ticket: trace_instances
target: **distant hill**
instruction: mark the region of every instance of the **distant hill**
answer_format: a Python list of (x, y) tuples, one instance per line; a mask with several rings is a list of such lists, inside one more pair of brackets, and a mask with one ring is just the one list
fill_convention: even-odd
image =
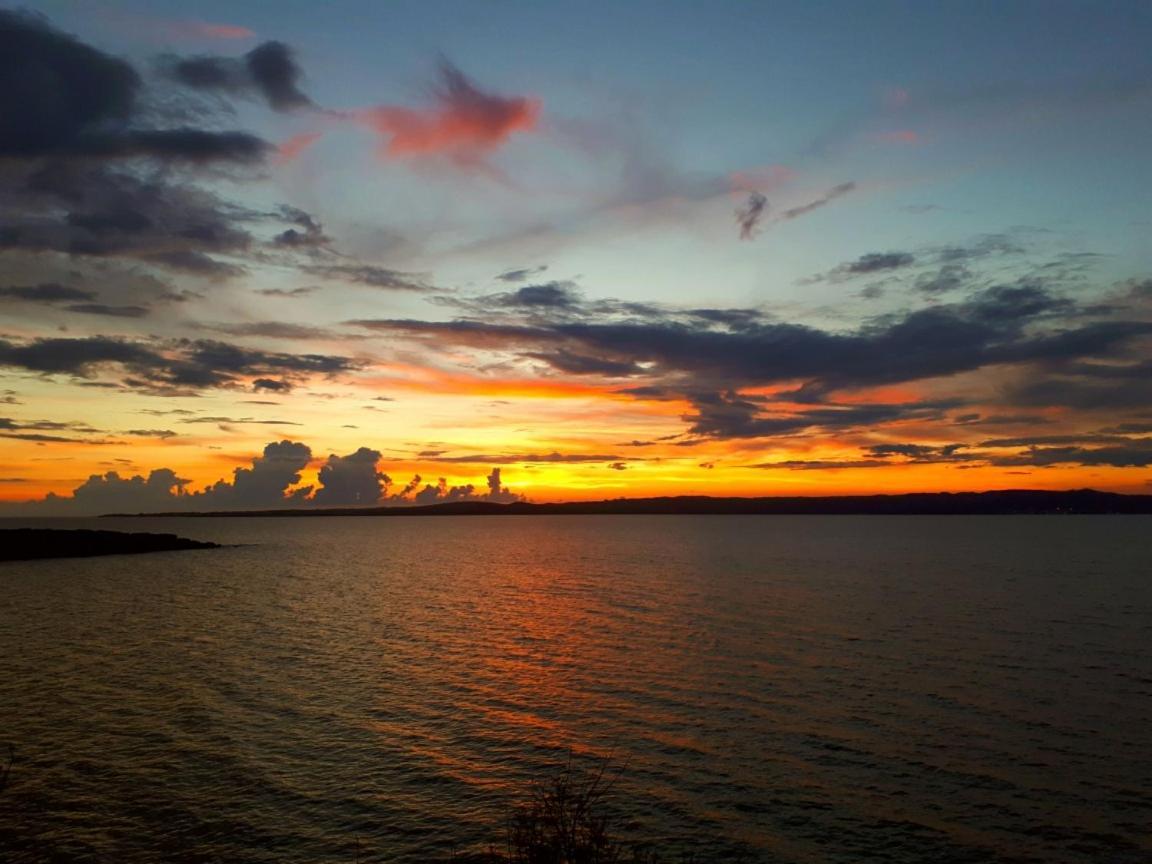
[(811, 497), (725, 497), (691, 496), (611, 499), (607, 500), (539, 504), (523, 502), (504, 504), (479, 501), (452, 502), (420, 506), (388, 506), (332, 508), (303, 508), (249, 511), (173, 512), (153, 514), (112, 514), (108, 515), (281, 517), (368, 516), (512, 516), (535, 515), (660, 515), (667, 514), (722, 515), (746, 514), (765, 515), (1004, 515), (1027, 514), (1152, 514), (1152, 495), (1126, 495), (1088, 489), (1063, 491), (1018, 490), (948, 493), (916, 493), (885, 495)]

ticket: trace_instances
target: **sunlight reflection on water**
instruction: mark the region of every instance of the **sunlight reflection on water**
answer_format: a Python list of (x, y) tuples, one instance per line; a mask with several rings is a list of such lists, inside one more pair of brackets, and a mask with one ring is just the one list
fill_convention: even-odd
[(11, 789), (0, 800), (0, 838), (15, 860), (302, 862), (357, 860), (376, 860), (421, 862), (498, 838), (504, 808), (567, 754), (612, 759), (623, 768), (617, 794), (642, 834), (718, 859), (739, 848), (764, 861), (1025, 862), (1148, 861), (1152, 735), (1145, 715), (1152, 698), (1152, 530), (1144, 517), (636, 517), (99, 520), (99, 527), (163, 531), (242, 545), (214, 551), (0, 565), (0, 739), (19, 748)]

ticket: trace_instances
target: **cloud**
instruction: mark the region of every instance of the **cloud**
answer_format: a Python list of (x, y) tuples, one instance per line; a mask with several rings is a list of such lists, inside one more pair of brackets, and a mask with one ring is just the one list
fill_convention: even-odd
[(858, 184), (851, 181), (836, 185), (822, 196), (810, 202), (784, 210), (778, 218), (783, 221), (791, 220), (807, 214), (855, 190)]
[(88, 513), (164, 511), (214, 507), (272, 507), (300, 499), (300, 493), (285, 494), (288, 487), (299, 482), (300, 473), (310, 457), (310, 451), (305, 445), (284, 441), (267, 444), (262, 455), (254, 458), (251, 468), (235, 468), (233, 482), (219, 481), (204, 492), (190, 493), (187, 488), (190, 481), (179, 478), (171, 468), (153, 470), (147, 478), (140, 476), (122, 478), (115, 470), (102, 475), (92, 475), (67, 498), (50, 495), (43, 503), (52, 511)]
[(1140, 336), (1152, 333), (1152, 321), (1102, 321), (1033, 333), (1028, 328), (1044, 320), (1076, 315), (1072, 304), (1037, 286), (999, 286), (977, 293), (962, 302), (920, 309), (871, 321), (855, 331), (840, 332), (768, 320), (754, 310), (735, 324), (678, 318), (653, 309), (648, 317), (635, 316), (615, 320), (587, 311), (583, 317), (515, 323), (462, 320), (435, 322), (394, 319), (359, 320), (350, 323), (382, 332), (457, 345), (530, 352), (529, 356), (570, 370), (572, 355), (644, 366), (649, 375), (682, 376), (746, 385), (811, 380), (827, 388), (890, 384), (969, 371), (994, 364), (1015, 364), (1107, 354)]
[(447, 451), (423, 451), (420, 455), (422, 461), (446, 463), (512, 465), (510, 464), (573, 464), (618, 461), (625, 457), (617, 455), (593, 454), (562, 454), (558, 452), (544, 453), (513, 453), (491, 454), (475, 453), (452, 456), (442, 455)]
[(218, 507), (258, 508), (279, 506), (287, 502), (302, 501), (312, 489), (307, 487), (288, 493), (288, 488), (300, 482), (302, 472), (311, 459), (311, 449), (303, 443), (285, 440), (266, 444), (262, 455), (253, 460), (251, 468), (234, 468), (232, 483), (221, 481), (210, 487), (203, 495), (205, 503)]
[(386, 474), (377, 470), (377, 466), (382, 456), (381, 452), (365, 447), (361, 447), (345, 457), (330, 455), (319, 473), (319, 487), (312, 499), (314, 503), (324, 506), (359, 505), (374, 505), (385, 497), (392, 480)]
[(415, 275), (372, 265), (357, 264), (355, 265), (306, 265), (301, 269), (314, 275), (386, 290), (417, 292), (428, 292), (435, 289), (422, 281)]
[(934, 272), (922, 274), (916, 279), (915, 289), (920, 292), (931, 295), (941, 294), (956, 291), (969, 284), (973, 278), (973, 272), (963, 263), (950, 263), (942, 266)]
[(185, 488), (189, 481), (181, 478), (170, 468), (163, 468), (151, 471), (147, 478), (140, 476), (123, 478), (114, 470), (101, 475), (92, 475), (82, 484), (74, 490), (70, 500), (49, 496), (48, 503), (56, 508), (91, 514), (118, 512), (162, 511), (172, 507), (185, 493)]
[(404, 158), (443, 156), (461, 167), (484, 168), (486, 157), (508, 141), (512, 135), (536, 130), (541, 108), (539, 100), (527, 97), (506, 97), (483, 91), (454, 65), (444, 61), (440, 68), (440, 80), (433, 90), (434, 106), (423, 110), (392, 106), (381, 106), (340, 114), (345, 118), (373, 129), (381, 138), (381, 153), (388, 158)]
[(752, 191), (749, 195), (746, 204), (736, 211), (736, 217), (740, 230), (740, 239), (749, 240), (754, 237), (758, 226), (768, 207), (768, 198), (760, 192)]
[(697, 412), (684, 417), (689, 423), (689, 435), (704, 438), (730, 439), (771, 437), (811, 431), (840, 432), (855, 428), (865, 428), (896, 421), (914, 420), (920, 422), (934, 422), (944, 419), (945, 412), (957, 406), (957, 401), (938, 401), (891, 404), (876, 403), (858, 404), (826, 404), (819, 407), (798, 411), (783, 411), (773, 414), (765, 414), (763, 405), (732, 392), (695, 394), (690, 398)]
[(509, 503), (524, 499), (501, 484), (501, 468), (493, 468), (486, 478), (487, 492), (478, 490), (473, 484), (450, 486), (442, 476), (435, 485), (427, 484), (416, 492), (414, 487), (421, 482), (418, 474), (397, 500), (402, 500), (406, 494), (412, 493), (411, 503), (419, 505), (464, 501), (487, 501), (499, 503)]
[(76, 156), (118, 159), (143, 156), (164, 160), (247, 162), (259, 160), (268, 148), (259, 138), (245, 133), (206, 131), (187, 128), (160, 129), (140, 128), (144, 118), (137, 99), (143, 81), (132, 66), (54, 29), (42, 18), (28, 13), (0, 9), (0, 56), (5, 59), (0, 71), (0, 156), (23, 159)]
[(89, 301), (95, 300), (97, 296), (95, 292), (62, 285), (54, 283), (43, 283), (37, 285), (0, 287), (0, 298), (23, 301), (41, 304), (54, 304), (62, 302)]
[(533, 277), (541, 274), (548, 269), (548, 265), (540, 265), (535, 267), (509, 270), (497, 275), (495, 278), (501, 281), (510, 282), (521, 282)]
[(288, 289), (275, 288), (263, 289), (259, 289), (256, 293), (264, 296), (290, 298), (300, 298), (314, 293), (320, 289), (315, 286), (304, 286)]
[(244, 57), (249, 73), (271, 107), (281, 111), (310, 106), (312, 101), (299, 90), (298, 83), (302, 75), (293, 58), (291, 49), (283, 43), (271, 41), (258, 46)]
[(140, 318), (148, 316), (151, 312), (148, 307), (133, 305), (111, 305), (99, 303), (87, 303), (83, 304), (76, 304), (65, 307), (67, 311), (84, 314), (112, 317), (127, 318)]
[(278, 146), (273, 161), (281, 165), (293, 162), (314, 145), (323, 135), (319, 132), (310, 132), (293, 135)]
[(570, 283), (552, 281), (547, 283), (524, 286), (511, 293), (494, 296), (495, 302), (502, 306), (531, 308), (548, 307), (555, 309), (568, 309), (574, 307), (579, 297)]
[(872, 253), (863, 255), (854, 261), (842, 266), (844, 273), (852, 275), (864, 275), (904, 268), (915, 263), (915, 257), (909, 253), (899, 252), (887, 252), (885, 253)]
[(891, 251), (878, 253), (867, 253), (854, 260), (842, 263), (825, 273), (808, 278), (803, 282), (818, 282), (823, 281), (840, 282), (860, 276), (872, 276), (878, 274), (886, 274), (914, 266), (917, 260), (913, 254), (906, 252)]
[(257, 46), (240, 58), (234, 58), (209, 55), (184, 58), (167, 58), (163, 70), (172, 79), (189, 88), (241, 95), (252, 93), (261, 96), (273, 110), (286, 111), (313, 106), (312, 101), (298, 87), (303, 74), (294, 59), (292, 50), (282, 42), (268, 41)]
[[(463, 347), (507, 354), (510, 360), (547, 364), (556, 374), (644, 378), (643, 384), (614, 391), (634, 398), (687, 401), (696, 411), (683, 417), (694, 438), (751, 438), (909, 421), (940, 423), (959, 402), (946, 399), (856, 406), (828, 401), (834, 392), (945, 378), (992, 367), (1018, 370), (993, 398), (1010, 408), (1075, 401), (1104, 405), (1121, 400), (1130, 407), (1152, 400), (1152, 376), (1144, 366), (1120, 361), (1152, 334), (1152, 321), (1094, 310), (1033, 281), (976, 290), (958, 301), (875, 317), (852, 329), (827, 329), (779, 321), (756, 309), (682, 309), (560, 296), (561, 301), (528, 308), (507, 301), (516, 294), (495, 295), (459, 305), (476, 316), (448, 321), (369, 319), (347, 323), (418, 342), (446, 355)], [(744, 398), (742, 388), (796, 384), (780, 400), (817, 406), (801, 410), (787, 404), (768, 411), (762, 400)], [(904, 264), (899, 252), (879, 263), (868, 256), (858, 259), (863, 269)]]
[(289, 392), (292, 388), (291, 383), (283, 380), (264, 378), (257, 378), (252, 383), (252, 388), (254, 392), (273, 392), (282, 393)]
[(0, 229), (0, 250), (65, 253), (76, 258), (127, 258), (155, 266), (215, 278), (234, 275), (239, 269), (212, 256), (245, 254), (254, 241), (245, 224), (259, 217), (226, 204), (211, 193), (175, 182), (166, 175), (118, 171), (99, 164), (75, 163), (64, 165), (56, 163), (29, 171), (23, 183), (9, 192), (8, 201), (19, 205), (19, 215), (10, 217)]
[(347, 358), (332, 355), (268, 352), (245, 348), (221, 341), (179, 339), (168, 343), (140, 342), (102, 336), (77, 338), (40, 338), (21, 343), (0, 340), (0, 365), (48, 374), (61, 374), (89, 378), (101, 373), (120, 371), (119, 385), (126, 388), (162, 392), (194, 392), (200, 389), (242, 387), (248, 378), (296, 378), (314, 375), (334, 375), (357, 368), (355, 363)]

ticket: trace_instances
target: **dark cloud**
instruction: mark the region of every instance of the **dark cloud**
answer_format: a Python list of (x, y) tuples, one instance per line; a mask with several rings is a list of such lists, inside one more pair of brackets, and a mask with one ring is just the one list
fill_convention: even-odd
[(319, 471), (319, 487), (313, 497), (314, 503), (327, 506), (350, 505), (375, 505), (386, 496), (391, 480), (388, 475), (376, 469), (383, 454), (376, 450), (363, 447), (344, 457), (330, 455), (326, 463)]
[(530, 308), (545, 307), (565, 309), (573, 308), (578, 301), (578, 296), (570, 283), (554, 282), (524, 286), (509, 294), (497, 295), (499, 305), (514, 307), (525, 307)]
[(193, 391), (204, 388), (240, 386), (245, 378), (297, 377), (316, 374), (331, 375), (352, 370), (357, 366), (347, 358), (331, 355), (264, 352), (214, 340), (178, 340), (165, 344), (135, 342), (101, 336), (79, 338), (57, 338), (37, 339), (21, 344), (0, 340), (0, 365), (44, 373), (90, 377), (110, 367), (124, 371), (121, 386), (154, 391)]
[(807, 470), (816, 470), (820, 471), (850, 469), (875, 468), (891, 468), (893, 463), (882, 459), (861, 459), (859, 460), (787, 460), (757, 463), (747, 467), (762, 469), (782, 469), (802, 471)]
[(959, 444), (952, 444), (940, 446), (905, 443), (891, 443), (887, 444), (870, 445), (862, 449), (870, 456), (881, 459), (896, 456), (905, 458), (910, 461), (926, 461), (935, 462), (948, 460), (956, 456), (967, 445)]
[(63, 509), (88, 514), (119, 512), (162, 511), (172, 509), (185, 493), (185, 487), (190, 481), (180, 478), (172, 469), (163, 468), (152, 471), (147, 477), (137, 476), (123, 478), (114, 470), (101, 475), (94, 475), (74, 490), (70, 500), (49, 496), (47, 504)]
[(915, 280), (915, 289), (923, 293), (933, 295), (957, 291), (970, 283), (973, 277), (972, 271), (963, 263), (948, 263), (931, 272), (922, 274)]
[(27, 158), (85, 148), (84, 139), (104, 124), (126, 122), (132, 114), (140, 78), (129, 64), (83, 44), (51, 28), (43, 18), (27, 13), (0, 9), (0, 155)]
[(288, 392), (292, 389), (291, 383), (283, 380), (264, 378), (258, 378), (252, 382), (253, 391), (261, 392), (277, 392), (281, 393)]
[(112, 317), (129, 318), (140, 318), (148, 316), (151, 310), (147, 307), (132, 305), (121, 305), (117, 306), (98, 303), (86, 303), (84, 304), (76, 304), (65, 307), (67, 311), (84, 314)]
[(290, 48), (282, 42), (269, 41), (258, 46), (244, 56), (249, 73), (271, 107), (281, 111), (304, 107), (313, 105), (311, 100), (299, 90), (298, 83), (303, 74), (296, 65)]
[(414, 491), (421, 481), (418, 474), (399, 496), (400, 501), (409, 493), (413, 493), (411, 499), (413, 504), (424, 505), (457, 501), (487, 501), (506, 503), (522, 500), (522, 496), (518, 495), (502, 485), (501, 468), (495, 467), (486, 478), (486, 491), (479, 490), (472, 484), (449, 486), (442, 476), (435, 485), (427, 484), (421, 489)]
[(297, 208), (289, 207), (282, 207), (281, 211), (285, 219), (297, 226), (286, 230), (275, 237), (274, 242), (281, 246), (297, 248), (305, 248), (322, 246), (330, 242), (330, 238), (325, 235), (321, 223), (310, 214)]
[(1152, 331), (1152, 322), (1098, 322), (1030, 335), (1026, 328), (1040, 319), (1073, 311), (1070, 302), (1035, 287), (997, 287), (977, 294), (962, 303), (917, 310), (875, 321), (854, 332), (831, 332), (803, 325), (763, 321), (734, 328), (695, 326), (664, 318), (601, 323), (594, 319), (527, 325), (471, 321), (433, 322), (389, 319), (349, 322), (372, 329), (457, 344), (514, 350), (534, 346), (531, 357), (549, 362), (555, 356), (557, 369), (563, 371), (573, 354), (623, 363), (645, 364), (649, 374), (685, 374), (749, 385), (808, 379), (819, 381), (826, 387), (863, 386), (908, 381), (969, 371), (989, 365), (1105, 355), (1125, 342)]
[(818, 275), (802, 281), (809, 282), (827, 281), (840, 282), (860, 276), (869, 276), (879, 274), (885, 274), (913, 266), (917, 260), (912, 253), (891, 251), (878, 253), (867, 253), (852, 261), (843, 263), (824, 274)]
[(790, 208), (782, 212), (778, 218), (782, 220), (791, 220), (807, 214), (855, 190), (857, 183), (849, 181), (833, 187), (821, 197), (802, 205)]
[(233, 324), (206, 324), (198, 325), (200, 329), (236, 336), (251, 336), (290, 340), (327, 339), (339, 338), (346, 340), (352, 338), (346, 334), (341, 334), (337, 337), (333, 332), (320, 327), (277, 321), (253, 321)]
[(137, 367), (163, 363), (161, 356), (141, 344), (98, 336), (81, 338), (56, 338), (38, 339), (20, 346), (0, 339), (0, 365), (21, 368), (36, 372), (87, 375), (96, 367), (106, 364), (118, 364), (129, 367)]
[(425, 461), (482, 465), (487, 464), (502, 465), (517, 464), (588, 463), (618, 461), (624, 458), (618, 455), (588, 454), (534, 453), (470, 454), (451, 456), (441, 455), (447, 451), (423, 451), (420, 455)]
[[(1152, 320), (1090, 320), (1088, 309), (1038, 283), (1023, 282), (978, 290), (962, 300), (875, 318), (854, 330), (837, 331), (777, 321), (757, 310), (682, 310), (605, 301), (582, 301), (575, 294), (563, 298), (564, 306), (526, 310), (492, 301), (463, 306), (478, 318), (439, 322), (392, 319), (365, 320), (348, 323), (447, 349), (463, 346), (508, 352), (569, 375), (646, 376), (650, 382), (620, 392), (644, 399), (688, 399), (699, 412), (686, 418), (697, 437), (749, 437), (788, 434), (801, 430), (894, 421), (911, 413), (925, 420), (943, 420), (946, 403), (875, 407), (876, 417), (861, 409), (824, 405), (834, 391), (946, 377), (993, 366), (1018, 366), (1027, 373), (1000, 397), (1015, 407), (1046, 404), (1063, 391), (1054, 381), (1074, 379), (1084, 400), (1122, 392), (1129, 405), (1149, 397), (1147, 367), (1118, 362), (1143, 337), (1152, 336)], [(817, 405), (811, 412), (764, 413), (761, 404), (740, 398), (739, 388), (793, 382), (801, 384), (788, 398)]]
[(578, 375), (593, 375), (611, 378), (628, 377), (639, 374), (644, 370), (634, 362), (576, 353), (560, 349), (547, 353), (527, 352), (521, 356), (541, 360), (557, 371), (567, 374)]
[(357, 264), (353, 265), (306, 265), (302, 269), (311, 274), (332, 279), (388, 290), (418, 292), (429, 292), (434, 288), (421, 280), (415, 275), (372, 265)]
[(201, 416), (190, 419), (186, 419), (179, 422), (190, 424), (216, 424), (239, 425), (248, 424), (278, 426), (300, 426), (301, 424), (293, 421), (269, 419), (258, 419), (249, 417), (237, 418), (226, 416)]
[(548, 265), (540, 265), (535, 267), (516, 269), (506, 271), (494, 277), (500, 281), (511, 282), (521, 282), (547, 271)]
[(768, 207), (768, 199), (761, 193), (753, 191), (749, 195), (745, 204), (736, 211), (736, 220), (739, 227), (740, 239), (749, 240), (755, 236), (759, 223), (767, 211)]
[(894, 404), (872, 403), (821, 406), (800, 411), (765, 413), (763, 404), (732, 392), (695, 394), (689, 397), (697, 412), (683, 418), (690, 423), (688, 432), (695, 437), (724, 439), (774, 437), (813, 431), (843, 431), (903, 420), (938, 421), (944, 418), (946, 412), (958, 404), (952, 400)]
[(1024, 254), (1025, 250), (1016, 239), (1008, 234), (994, 233), (981, 235), (967, 244), (938, 247), (934, 251), (939, 261), (943, 263), (962, 261), (967, 261), (996, 256), (1003, 256)]
[(912, 254), (904, 252), (887, 252), (883, 253), (871, 253), (863, 255), (856, 260), (843, 265), (843, 271), (848, 274), (855, 275), (871, 274), (903, 268), (914, 264), (916, 259)]
[[(429, 503), (452, 501), (486, 501), (506, 503), (524, 499), (503, 484), (500, 467), (492, 468), (481, 487), (473, 484), (449, 485), (444, 478), (425, 486), (419, 474), (396, 493), (390, 493), (391, 480), (379, 467), (381, 452), (364, 446), (345, 456), (330, 455), (318, 472), (319, 486), (300, 486), (303, 472), (312, 460), (312, 450), (305, 444), (288, 440), (268, 443), (247, 467), (234, 468), (231, 479), (218, 481), (197, 492), (171, 468), (160, 468), (144, 476), (123, 477), (115, 471), (92, 475), (68, 496), (49, 495), (44, 499), (19, 504), (21, 514), (62, 515), (91, 515), (115, 512), (178, 512), (225, 509), (270, 509), (291, 507)], [(123, 434), (141, 437), (170, 437), (176, 434), (168, 430), (138, 429)], [(0, 430), (25, 427), (14, 421), (0, 420)], [(0, 431), (0, 437), (33, 433)], [(63, 427), (76, 424), (48, 424), (44, 426)]]
[(0, 248), (33, 252), (61, 252), (69, 255), (100, 258), (123, 257), (210, 277), (232, 276), (239, 270), (233, 265), (218, 261), (212, 256), (245, 254), (253, 240), (245, 224), (260, 217), (227, 204), (209, 192), (176, 182), (162, 170), (129, 171), (113, 170), (101, 164), (77, 164), (56, 164), (30, 170), (9, 194), (10, 203), (19, 205), (18, 216), (13, 214), (0, 229)]
[(272, 288), (268, 289), (261, 289), (256, 292), (261, 295), (272, 297), (295, 298), (303, 297), (314, 293), (319, 289), (314, 286), (306, 286), (289, 289)]
[(488, 489), (488, 494), (484, 496), (486, 500), (502, 503), (509, 503), (515, 501), (522, 500), (522, 496), (512, 492), (508, 487), (502, 485), (501, 472), (501, 468), (493, 468), (486, 478), (486, 482)]
[(167, 75), (185, 86), (198, 90), (221, 92), (235, 95), (258, 94), (276, 111), (286, 111), (313, 106), (312, 101), (298, 87), (303, 74), (295, 62), (291, 48), (282, 42), (270, 41), (261, 44), (240, 58), (233, 58), (207, 55), (187, 58), (166, 58), (162, 65)]
[(288, 488), (300, 482), (302, 470), (306, 467), (311, 459), (311, 450), (306, 444), (284, 440), (267, 444), (262, 455), (253, 460), (251, 468), (234, 468), (232, 483), (220, 481), (205, 491), (204, 496), (212, 506), (245, 508), (278, 506), (288, 502), (296, 502), (308, 497), (311, 487), (296, 490), (289, 494)]
[(0, 10), (0, 156), (28, 159), (75, 156), (118, 159), (144, 156), (163, 160), (245, 162), (260, 160), (269, 147), (257, 137), (239, 132), (217, 132), (185, 128), (169, 129), (140, 128), (136, 125), (142, 118), (138, 99), (143, 80), (132, 66), (52, 28), (43, 18), (24, 12)]
[(993, 464), (1001, 466), (1022, 466), (1026, 465), (1043, 467), (1062, 464), (1109, 467), (1147, 467), (1152, 464), (1152, 439), (1140, 439), (1124, 445), (1094, 448), (1073, 446), (1063, 447), (1037, 447), (1015, 456), (995, 457), (989, 460)]
[(36, 285), (0, 287), (0, 298), (19, 300), (33, 303), (52, 304), (64, 302), (89, 301), (95, 300), (97, 296), (95, 292), (53, 283), (45, 283)]
[[(45, 443), (92, 443), (92, 439), (74, 436), (79, 435), (97, 434), (101, 431), (81, 422), (39, 421), (26, 422), (0, 416), (0, 437), (4, 438)], [(60, 432), (72, 433), (68, 435), (59, 435)]]

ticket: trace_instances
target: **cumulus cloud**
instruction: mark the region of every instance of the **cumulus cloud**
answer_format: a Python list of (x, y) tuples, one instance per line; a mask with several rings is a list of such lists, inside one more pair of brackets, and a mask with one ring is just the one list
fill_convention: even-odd
[[(68, 496), (50, 494), (41, 500), (0, 506), (2, 513), (89, 515), (114, 512), (177, 512), (377, 505), (396, 506), (465, 501), (512, 502), (524, 499), (503, 484), (500, 467), (493, 467), (481, 485), (470, 483), (451, 485), (442, 477), (434, 484), (424, 484), (419, 474), (397, 492), (391, 492), (392, 480), (380, 467), (382, 455), (378, 450), (363, 446), (344, 456), (331, 454), (320, 467), (316, 485), (301, 485), (304, 472), (312, 461), (312, 448), (301, 442), (282, 440), (268, 443), (249, 465), (235, 468), (230, 479), (222, 479), (198, 491), (171, 468), (159, 468), (145, 475), (122, 476), (115, 471), (92, 475)], [(76, 424), (43, 422), (28, 425), (0, 417), (0, 437), (39, 434), (9, 430), (73, 428)], [(131, 436), (165, 438), (175, 435), (171, 430), (138, 429), (123, 433)]]
[(330, 455), (326, 463), (320, 470), (318, 477), (320, 485), (313, 497), (313, 503), (329, 506), (377, 504), (384, 498), (391, 483), (390, 476), (376, 469), (383, 454), (376, 450), (363, 447), (346, 456)]
[(290, 493), (286, 490), (301, 481), (301, 472), (311, 460), (311, 449), (302, 443), (285, 440), (267, 444), (262, 455), (254, 459), (251, 468), (234, 468), (232, 483), (220, 480), (203, 493), (203, 501), (215, 507), (255, 508), (277, 506), (284, 503), (305, 500), (312, 487), (303, 487)]

